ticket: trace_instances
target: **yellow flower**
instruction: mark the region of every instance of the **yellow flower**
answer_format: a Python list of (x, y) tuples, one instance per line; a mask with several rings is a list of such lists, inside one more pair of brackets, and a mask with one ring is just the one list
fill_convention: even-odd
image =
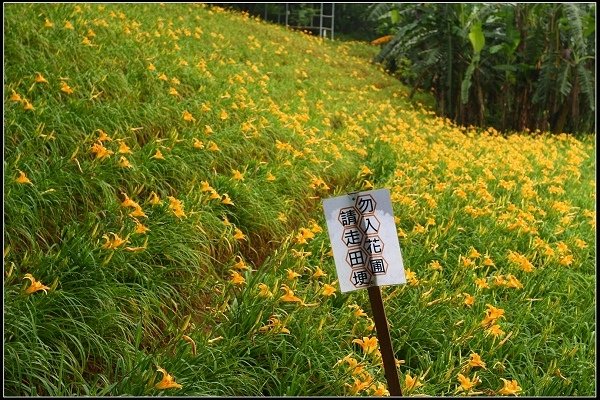
[(213, 129), (208, 125), (205, 125), (205, 129), (204, 131), (206, 135), (209, 135), (213, 133)]
[(572, 264), (574, 259), (573, 255), (565, 255), (567, 256), (563, 256), (559, 259), (559, 263), (564, 266), (568, 266)]
[(71, 22), (69, 21), (65, 21), (64, 28), (66, 29), (73, 30), (74, 28)]
[(354, 309), (353, 315), (358, 318), (359, 317), (364, 316), (366, 317), (367, 315), (361, 307), (356, 304), (352, 304), (347, 307)]
[(179, 96), (179, 94), (177, 90), (173, 87), (172, 86), (169, 90), (169, 94), (175, 96)]
[(72, 88), (64, 81), (61, 81), (61, 89), (59, 89), (65, 93), (70, 94), (71, 94), (74, 92)]
[(172, 375), (168, 374), (167, 371), (160, 367), (156, 370), (162, 373), (163, 373), (163, 377), (161, 381), (154, 386), (158, 389), (163, 389), (178, 388), (176, 389), (182, 388), (182, 385), (176, 383)]
[(505, 333), (498, 324), (495, 324), (490, 327), (490, 328), (486, 330), (487, 334), (490, 335), (490, 334), (495, 337), (499, 336), (503, 336)]
[(486, 365), (485, 364), (481, 359), (480, 355), (477, 353), (471, 353), (469, 362), (469, 366), (472, 367), (481, 367), (485, 369)]
[(474, 375), (473, 379), (471, 379), (459, 373), (458, 375), (458, 379), (460, 383), (460, 388), (465, 391), (467, 391), (474, 387), (480, 382), (479, 378), (475, 375)]
[(231, 280), (233, 284), (240, 285), (245, 283), (245, 278), (241, 276), (238, 272), (234, 271), (231, 274)]
[(336, 366), (344, 362), (346, 362), (347, 363), (352, 374), (353, 375), (358, 375), (364, 372), (364, 365), (360, 364), (357, 360), (349, 355), (347, 355), (342, 359), (337, 361), (335, 365), (333, 366)]
[(169, 207), (177, 217), (181, 218), (182, 217), (186, 217), (186, 215), (183, 209), (183, 205), (181, 201), (177, 199), (172, 196), (167, 196), (170, 201)]
[(27, 111), (33, 111), (35, 109), (33, 105), (26, 99), (24, 99), (23, 104), (23, 108)]
[(259, 289), (259, 297), (262, 297), (269, 298), (273, 296), (273, 294), (265, 283), (261, 283), (258, 285)]
[(483, 265), (486, 266), (494, 266), (494, 264), (492, 260), (489, 256), (485, 256), (484, 258)]
[(101, 159), (109, 157), (114, 152), (111, 150), (109, 150), (104, 147), (100, 141), (99, 143), (95, 143), (91, 148), (90, 150), (91, 152), (96, 154), (96, 159)]
[(121, 156), (118, 163), (120, 167), (127, 168), (133, 168), (129, 161), (123, 156)]
[(163, 73), (161, 73), (158, 77), (159, 79), (164, 81), (168, 81), (168, 77)]
[(468, 256), (470, 258), (479, 258), (481, 254), (475, 249), (473, 248), (472, 247)]
[(429, 264), (429, 267), (434, 270), (442, 270), (442, 267), (439, 261), (435, 260)]
[(237, 180), (243, 181), (244, 179), (243, 175), (239, 170), (235, 169), (233, 171), (232, 169), (233, 175), (232, 179)]
[(48, 81), (43, 77), (41, 73), (38, 72), (36, 75), (35, 80), (35, 82), (40, 83), (48, 83)]
[(388, 390), (386, 388), (384, 384), (381, 383), (377, 383), (379, 384), (373, 386), (372, 389), (373, 390), (372, 395), (375, 396), (381, 397), (384, 396), (389, 396), (390, 394)]
[(420, 382), (420, 381), (417, 376), (413, 377), (412, 378), (408, 372), (405, 376), (405, 389), (406, 391), (410, 391), (424, 385)]
[(147, 216), (143, 211), (141, 207), (142, 206), (137, 205), (134, 210), (134, 211), (129, 214), (130, 216), (135, 217), (147, 217)]
[(154, 63), (150, 63), (147, 68), (147, 69), (151, 71), (155, 71), (156, 69), (154, 65), (152, 64)]
[(288, 268), (287, 271), (287, 279), (292, 280), (296, 278), (301, 276), (301, 275), (292, 270)]
[(271, 330), (272, 331), (276, 333), (280, 333), (289, 334), (290, 332), (277, 317), (273, 315), (269, 318), (268, 323), (268, 324), (259, 328), (259, 332), (266, 332)]
[(374, 173), (365, 165), (364, 164), (361, 168), (360, 174), (358, 175), (364, 176), (368, 175), (372, 175)]
[(482, 326), (486, 326), (490, 324), (495, 322), (498, 318), (503, 317), (505, 310), (500, 308), (497, 308), (489, 304), (485, 305), (489, 308), (486, 310), (486, 314), (484, 319), (481, 324)]
[(239, 262), (238, 260), (233, 266), (235, 269), (242, 270), (248, 270), (249, 268), (245, 263), (243, 259), (239, 256), (236, 256), (236, 258), (239, 258)]
[(209, 199), (221, 199), (221, 196), (215, 191), (217, 190), (211, 189)]
[(229, 117), (227, 112), (225, 110), (221, 110), (220, 117), (221, 120), (225, 120)]
[(523, 286), (519, 280), (514, 276), (511, 274), (510, 274), (506, 276), (508, 280), (506, 284), (507, 287), (516, 288), (523, 288)]
[(246, 239), (246, 235), (244, 235), (244, 234), (240, 229), (236, 227), (235, 230), (234, 236), (233, 237), (238, 240), (244, 240)]
[(213, 189), (210, 184), (206, 181), (201, 181), (201, 191), (204, 192), (209, 192), (213, 190)]
[(21, 102), (22, 100), (21, 96), (13, 90), (11, 95), (10, 100), (16, 102)]
[(45, 26), (47, 28), (52, 28), (54, 25), (50, 20), (46, 18), (45, 21), (44, 27)]
[(130, 207), (135, 208), (139, 207), (138, 203), (130, 199), (127, 194), (126, 194), (122, 192), (121, 193), (125, 198), (125, 199), (121, 204), (122, 207)]
[(190, 113), (186, 110), (184, 111), (183, 112), (183, 119), (186, 121), (193, 122), (197, 121), (196, 120), (191, 113)]
[(161, 149), (157, 149), (155, 155), (151, 156), (151, 158), (160, 159), (164, 160), (165, 159), (160, 150)]
[(136, 219), (134, 219), (136, 226), (135, 233), (144, 234), (151, 229), (145, 226)]
[(470, 307), (474, 304), (475, 299), (474, 296), (471, 295), (467, 293), (463, 293), (463, 294), (465, 297), (464, 304)]
[(118, 236), (117, 234), (110, 232), (109, 233), (114, 236), (112, 241), (111, 241), (106, 233), (101, 237), (106, 240), (106, 241), (102, 247), (106, 249), (114, 249), (129, 241), (127, 239), (123, 239)]
[(19, 174), (20, 174), (19, 177), (15, 178), (16, 183), (25, 184), (27, 183), (32, 184), (32, 183), (28, 178), (24, 172), (20, 170), (18, 170)]
[(317, 266), (316, 271), (313, 273), (312, 277), (316, 279), (321, 278), (319, 277), (327, 276), (327, 274), (318, 266)]
[(322, 291), (322, 295), (325, 296), (335, 296), (336, 294), (336, 288), (333, 286), (325, 283)]
[(193, 147), (199, 149), (203, 149), (204, 147), (204, 146), (203, 142), (196, 138), (194, 138), (194, 140)]
[(417, 286), (419, 282), (419, 280), (416, 275), (416, 273), (412, 272), (409, 268), (405, 269), (405, 274), (407, 282), (412, 286)]
[(479, 278), (475, 279), (475, 283), (477, 287), (481, 289), (484, 288), (489, 288), (489, 283), (488, 285), (487, 280), (484, 276), (483, 278)]
[(158, 195), (153, 191), (150, 193), (149, 200), (150, 204), (152, 205), (156, 205), (161, 204), (161, 201)]
[(496, 285), (500, 286), (504, 285), (506, 281), (505, 280), (503, 275), (498, 275), (493, 277), (494, 283)]
[(84, 37), (82, 40), (82, 43), (83, 45), (92, 46), (92, 44), (89, 38), (88, 37)]
[(212, 141), (209, 141), (208, 144), (208, 149), (211, 151), (218, 151), (220, 150), (217, 144)]
[(298, 302), (302, 304), (303, 302), (301, 299), (294, 295), (294, 293), (287, 285), (283, 284), (281, 288), (281, 289), (285, 291), (284, 295), (280, 297), (280, 300), (287, 302)]
[(45, 292), (47, 295), (47, 290), (50, 290), (50, 287), (47, 286), (42, 284), (41, 282), (36, 280), (31, 274), (27, 273), (24, 277), (23, 279), (29, 279), (31, 283), (31, 285), (27, 288), (25, 292), (28, 294), (31, 294), (41, 290)]
[[(475, 265), (475, 263), (472, 259), (468, 258), (464, 257), (466, 258), (462, 258), (462, 265), (465, 267), (470, 267)], [(462, 257), (461, 255), (460, 257)]]
[(99, 136), (97, 140), (101, 142), (106, 141), (112, 141), (112, 139), (101, 129), (97, 129), (98, 133), (99, 131)]
[(575, 244), (578, 248), (582, 249), (587, 247), (587, 243), (584, 241), (578, 238), (576, 239), (575, 240)]
[(499, 378), (504, 382), (504, 386), (498, 392), (498, 394), (505, 395), (515, 395), (522, 390), (517, 381), (515, 380), (510, 380), (510, 381), (503, 378)]
[(266, 180), (270, 182), (271, 182), (277, 179), (276, 178), (270, 171), (267, 173)]
[(354, 343), (358, 343), (362, 348), (365, 354), (369, 354), (377, 350), (378, 346), (378, 341), (377, 337), (373, 336), (374, 337), (363, 337), (363, 339), (355, 339), (351, 342)]
[(122, 141), (121, 140), (119, 144), (119, 148), (118, 152), (122, 154), (132, 154), (132, 152), (128, 146), (127, 145), (127, 144)]

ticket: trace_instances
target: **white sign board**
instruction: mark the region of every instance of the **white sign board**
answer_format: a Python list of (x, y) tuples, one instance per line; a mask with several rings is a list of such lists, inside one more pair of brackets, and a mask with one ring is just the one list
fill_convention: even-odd
[(373, 286), (401, 284), (406, 284), (405, 274), (393, 213), (389, 190), (384, 188), (378, 190), (359, 192), (323, 200), (323, 206), (334, 257), (341, 292), (347, 292)]

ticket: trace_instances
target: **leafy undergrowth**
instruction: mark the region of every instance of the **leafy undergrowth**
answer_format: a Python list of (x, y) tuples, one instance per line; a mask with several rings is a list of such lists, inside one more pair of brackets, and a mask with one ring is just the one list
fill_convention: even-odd
[(4, 383), (6, 395), (223, 395), (228, 396), (385, 394), (385, 381), (365, 291), (339, 294), (320, 200), (355, 190), (390, 187), (408, 284), (382, 289), (404, 393), (439, 395), (464, 394), (593, 395), (595, 371), (595, 161), (593, 140), (531, 133), (506, 135), (456, 126), (407, 101), (407, 90), (369, 61), (376, 50), (363, 44), (330, 42), (203, 4), (10, 4), (5, 7), (4, 288)]

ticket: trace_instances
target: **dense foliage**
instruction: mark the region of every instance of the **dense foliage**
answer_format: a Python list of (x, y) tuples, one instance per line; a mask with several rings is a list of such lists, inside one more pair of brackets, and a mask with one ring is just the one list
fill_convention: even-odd
[(501, 4), (466, 4), (434, 3), (403, 4), (384, 3), (371, 6), (371, 18), (378, 20), (393, 32), (394, 38), (377, 55), (376, 60), (383, 63), (414, 88), (434, 92), (437, 112), (462, 124), (491, 125), (501, 130), (549, 130), (553, 132), (589, 133), (595, 130), (595, 4), (556, 3), (552, 4), (505, 3)]

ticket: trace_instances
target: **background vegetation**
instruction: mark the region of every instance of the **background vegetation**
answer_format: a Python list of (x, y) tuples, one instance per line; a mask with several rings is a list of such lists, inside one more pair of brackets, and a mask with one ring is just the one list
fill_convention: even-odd
[(390, 187), (408, 284), (382, 288), (404, 394), (464, 394), (595, 395), (595, 153), (593, 138), (543, 134), (503, 135), (493, 128), (461, 127), (408, 99), (411, 91), (370, 61), (378, 50), (363, 43), (326, 41), (214, 6), (183, 4), (15, 4), (5, 5), (4, 74), (4, 394), (13, 396), (128, 395), (260, 396), (265, 395), (385, 395), (385, 383), (366, 291), (340, 294), (321, 207), (322, 198), (373, 188)]
[(436, 111), (462, 124), (491, 125), (503, 131), (541, 130), (554, 132), (595, 133), (595, 3), (559, 4), (427, 4), (380, 3), (371, 6), (370, 18), (380, 20), (394, 37), (375, 58), (414, 88), (433, 92), (436, 99)]

